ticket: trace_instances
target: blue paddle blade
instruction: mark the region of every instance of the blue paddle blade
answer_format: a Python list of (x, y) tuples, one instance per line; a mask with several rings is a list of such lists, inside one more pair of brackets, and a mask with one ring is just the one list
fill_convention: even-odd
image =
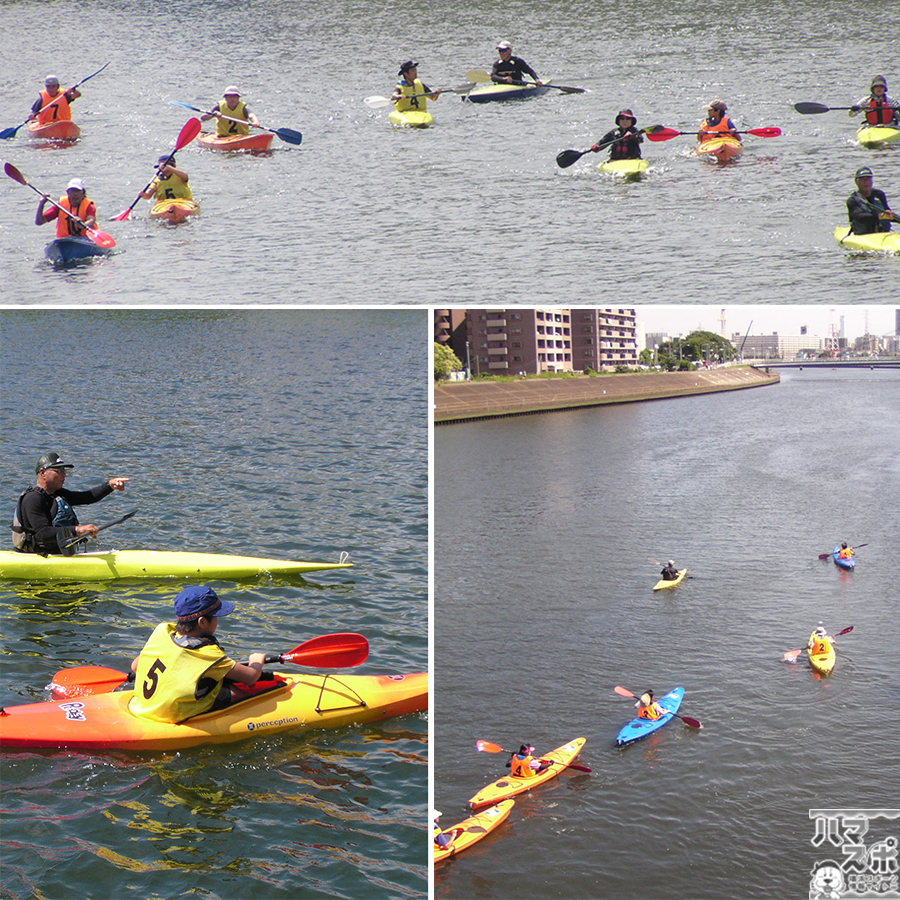
[(296, 145), (300, 145), (302, 140), (302, 133), (286, 128), (275, 129), (274, 133), (282, 140), (288, 143)]

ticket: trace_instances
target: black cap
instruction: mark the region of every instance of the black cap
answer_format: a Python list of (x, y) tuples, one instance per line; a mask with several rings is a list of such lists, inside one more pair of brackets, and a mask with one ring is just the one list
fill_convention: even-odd
[(872, 169), (868, 166), (864, 166), (857, 170), (854, 176), (857, 180), (861, 178), (868, 177), (872, 178), (874, 177)]
[(41, 456), (37, 462), (35, 472), (37, 475), (42, 469), (51, 468), (74, 468), (73, 464), (70, 464), (62, 460), (56, 452), (48, 452)]
[(405, 74), (408, 71), (413, 68), (418, 68), (418, 63), (412, 60), (408, 60), (401, 64), (398, 74), (401, 75)]

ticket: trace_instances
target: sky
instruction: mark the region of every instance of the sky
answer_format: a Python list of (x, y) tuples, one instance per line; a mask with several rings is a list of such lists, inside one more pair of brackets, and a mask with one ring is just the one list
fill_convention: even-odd
[(765, 335), (777, 332), (783, 335), (799, 335), (801, 326), (807, 326), (807, 334), (826, 337), (832, 333), (832, 324), (836, 333), (852, 340), (868, 332), (874, 335), (894, 335), (896, 307), (887, 305), (861, 305), (829, 307), (823, 304), (813, 305), (712, 305), (706, 306), (668, 305), (636, 306), (637, 321), (642, 324), (646, 333), (663, 332), (671, 336), (684, 335), (699, 329), (721, 334), (720, 319), (724, 311), (725, 325), (724, 336), (730, 338), (735, 333), (757, 335)]

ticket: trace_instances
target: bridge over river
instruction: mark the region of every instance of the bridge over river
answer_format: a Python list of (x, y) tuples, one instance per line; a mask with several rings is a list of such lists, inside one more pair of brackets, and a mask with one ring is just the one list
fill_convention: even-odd
[(835, 369), (856, 368), (879, 369), (900, 369), (900, 358), (872, 359), (821, 359), (799, 360), (780, 360), (776, 359), (763, 361), (753, 360), (744, 360), (756, 368), (824, 368)]

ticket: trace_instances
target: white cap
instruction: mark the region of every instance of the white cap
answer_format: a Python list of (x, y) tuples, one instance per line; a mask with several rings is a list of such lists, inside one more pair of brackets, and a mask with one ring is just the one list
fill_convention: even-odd
[(59, 86), (60, 82), (58, 77), (54, 75), (48, 75), (45, 79), (45, 85), (55, 85)]
[(87, 189), (85, 189), (84, 181), (80, 178), (72, 178), (68, 184), (66, 190), (73, 189), (79, 190), (83, 192)]
[(497, 50), (512, 50), (512, 44), (507, 41), (500, 41), (497, 46)]
[(240, 92), (238, 88), (233, 85), (229, 85), (223, 93), (223, 96), (234, 95), (240, 96)]
[(436, 821), (438, 819), (442, 816), (441, 812), (434, 808), (432, 808), (432, 820)]

